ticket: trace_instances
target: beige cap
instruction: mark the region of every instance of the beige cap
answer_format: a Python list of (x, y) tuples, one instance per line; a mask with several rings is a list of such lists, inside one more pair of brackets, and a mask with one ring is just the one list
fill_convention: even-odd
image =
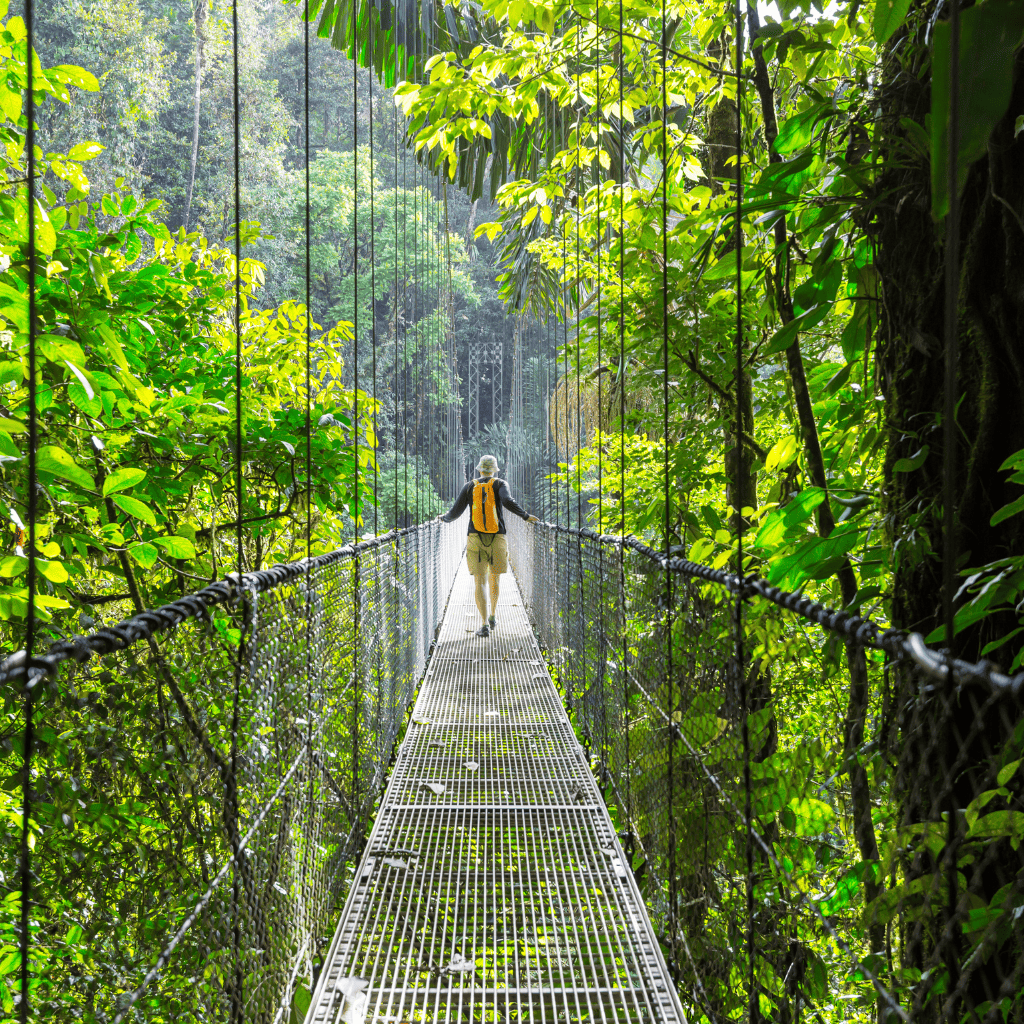
[(493, 474), (497, 472), (498, 468), (498, 463), (496, 458), (492, 455), (484, 455), (480, 457), (475, 471), (487, 474)]

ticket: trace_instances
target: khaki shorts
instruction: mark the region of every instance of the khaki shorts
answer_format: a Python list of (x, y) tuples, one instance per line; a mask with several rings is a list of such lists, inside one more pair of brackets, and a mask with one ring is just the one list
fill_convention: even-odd
[(508, 552), (506, 536), (502, 534), (485, 535), (470, 533), (467, 537), (466, 557), (470, 573), (475, 576), (487, 575), (488, 571), (494, 575), (505, 574), (508, 570)]

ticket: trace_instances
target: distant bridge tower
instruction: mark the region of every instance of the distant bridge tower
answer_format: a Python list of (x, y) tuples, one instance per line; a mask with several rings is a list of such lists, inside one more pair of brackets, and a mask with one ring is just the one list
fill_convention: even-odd
[(492, 422), (501, 422), (503, 410), (503, 344), (500, 338), (492, 339), (469, 345), (468, 379), (469, 397), (468, 410), (468, 441), (475, 441), (482, 428), (488, 425), (481, 423), (480, 412), (480, 394), (486, 383), (490, 382), (491, 398)]

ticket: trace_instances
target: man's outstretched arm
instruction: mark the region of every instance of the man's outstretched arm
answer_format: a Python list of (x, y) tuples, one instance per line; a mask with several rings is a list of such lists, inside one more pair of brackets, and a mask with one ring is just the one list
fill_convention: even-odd
[(469, 505), (469, 488), (465, 487), (460, 491), (459, 495), (451, 509), (437, 518), (444, 522), (451, 522), (460, 517)]
[(531, 515), (519, 505), (511, 495), (507, 484), (503, 483), (499, 491), (500, 500), (503, 506), (510, 511), (518, 515), (523, 519), (529, 521), (538, 521), (536, 517)]

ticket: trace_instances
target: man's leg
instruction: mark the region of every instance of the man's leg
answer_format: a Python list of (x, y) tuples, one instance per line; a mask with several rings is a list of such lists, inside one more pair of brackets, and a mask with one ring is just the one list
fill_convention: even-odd
[[(487, 605), (485, 587), (485, 583), (486, 577), (484, 573), (474, 575), (475, 591), (475, 600), (482, 622), (487, 624)], [(495, 592), (492, 584), (492, 595)]]
[(499, 596), (500, 578), (500, 574), (496, 573), (492, 570), (489, 574), (490, 594), (490, 613), (492, 617), (494, 616)]

